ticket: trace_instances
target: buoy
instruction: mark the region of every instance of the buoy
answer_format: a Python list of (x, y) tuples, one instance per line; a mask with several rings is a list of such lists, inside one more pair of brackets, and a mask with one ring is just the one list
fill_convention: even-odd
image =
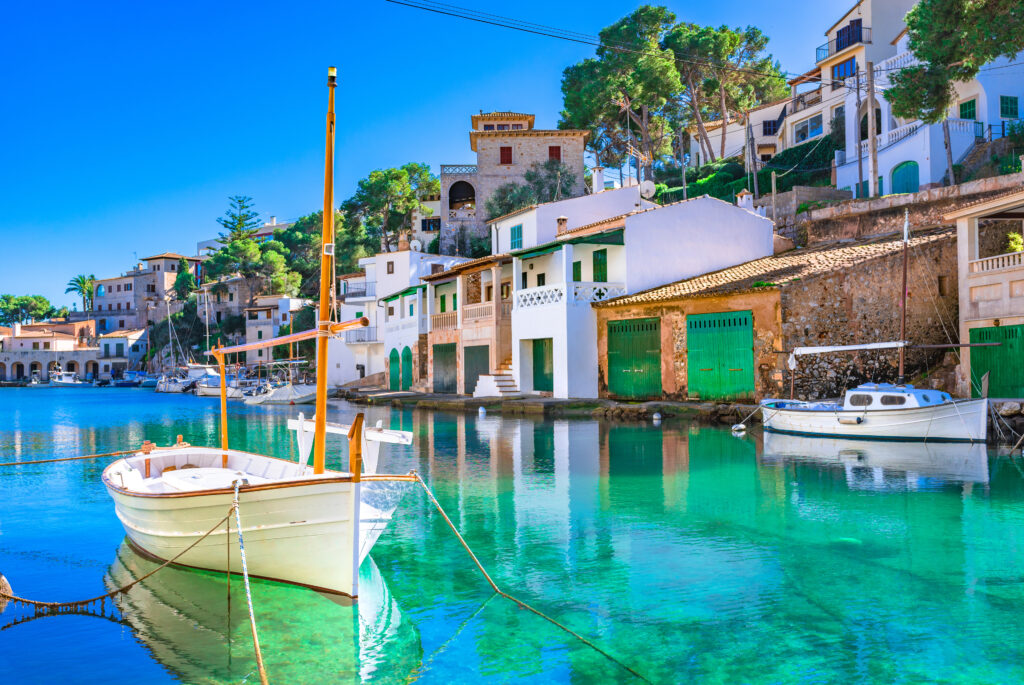
[(478, 409), (478, 414), (481, 418), (486, 416), (486, 408), (483, 406), (479, 406)]
[(659, 426), (662, 420), (662, 416), (659, 412), (655, 412), (652, 416), (652, 422), (654, 426)]
[(746, 427), (744, 423), (732, 424), (731, 431), (735, 433), (742, 433), (746, 431)]

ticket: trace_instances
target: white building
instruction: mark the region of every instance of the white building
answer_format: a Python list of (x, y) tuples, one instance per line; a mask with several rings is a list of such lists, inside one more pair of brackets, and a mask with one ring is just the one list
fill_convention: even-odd
[[(877, 148), (879, 194), (907, 193), (942, 185), (948, 171), (942, 123), (925, 124), (918, 120), (902, 119), (894, 116), (883, 91), (890, 86), (890, 76), (894, 71), (916, 64), (917, 60), (909, 48), (909, 39), (904, 26), (890, 27), (896, 55), (875, 64)], [(1007, 124), (1018, 122), (1022, 114), (1021, 103), (1024, 99), (1024, 66), (1016, 58), (1001, 58), (983, 67), (977, 77), (970, 82), (954, 84), (956, 101), (948, 114), (951, 149), (954, 165), (964, 160), (979, 141), (1005, 136)], [(850, 91), (845, 101), (846, 147), (836, 153), (836, 187), (854, 191), (855, 197), (867, 197), (867, 181), (859, 182), (860, 178), (868, 179), (869, 153), (866, 129), (867, 102), (864, 96), (858, 110), (853, 79), (845, 79)]]
[[(538, 208), (513, 218), (522, 225), (517, 231), (503, 218), (491, 231), (497, 249), (511, 251), (513, 259), (511, 330), (512, 372), (519, 390), (524, 393), (549, 393), (558, 398), (594, 398), (598, 396), (598, 372), (596, 317), (590, 303), (643, 290), (761, 258), (773, 254), (773, 222), (749, 210), (705, 196), (662, 207), (643, 208), (638, 195), (634, 207), (618, 215), (607, 215), (589, 225), (573, 218), (573, 209), (587, 209), (586, 198), (607, 203), (603, 193), (547, 206), (549, 210), (539, 214)], [(636, 191), (628, 188), (607, 195)]]
[[(389, 341), (384, 338), (386, 316), (385, 301), (413, 286), (419, 285), (421, 276), (440, 272), (461, 261), (467, 261), (464, 257), (430, 254), (409, 249), (395, 252), (386, 252), (361, 259), (358, 265), (364, 270), (359, 274), (350, 274), (339, 278), (339, 316), (342, 321), (366, 316), (370, 322), (368, 327), (346, 331), (342, 338), (332, 340), (329, 347), (328, 383), (337, 386), (369, 376), (386, 372), (389, 353), (397, 348), (399, 356), (406, 345), (398, 347), (400, 340)], [(414, 308), (414, 316), (418, 316), (423, 306), (419, 305)], [(408, 296), (402, 295), (403, 304), (408, 305)]]
[[(252, 238), (258, 242), (264, 242), (273, 238), (274, 231), (287, 229), (294, 224), (294, 221), (277, 222), (277, 216), (271, 216), (270, 220), (257, 229)], [(220, 249), (223, 245), (218, 237), (205, 240), (197, 243), (197, 255), (206, 256)]]
[[(245, 307), (245, 343), (277, 337), (282, 326), (290, 326), (295, 314), (309, 303), (308, 299), (278, 295), (262, 295), (256, 297), (253, 307)], [(270, 361), (273, 357), (273, 350), (269, 349), (247, 353), (247, 364), (256, 364)]]

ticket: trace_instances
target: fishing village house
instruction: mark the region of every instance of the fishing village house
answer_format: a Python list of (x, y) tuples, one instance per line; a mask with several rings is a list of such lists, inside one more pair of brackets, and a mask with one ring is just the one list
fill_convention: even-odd
[(72, 372), (88, 378), (100, 378), (100, 348), (96, 346), (96, 325), (94, 320), (82, 321), (51, 321), (28, 324), (13, 323), (9, 335), (5, 335), (0, 343), (0, 380), (22, 380), (31, 378), (33, 374), (46, 381), (52, 372), (61, 371)]
[(440, 177), (441, 192), (440, 201), (441, 252), (453, 252), (459, 236), (486, 236), (487, 225), (484, 210), (487, 201), (498, 187), (509, 182), (524, 183), (524, 175), (534, 163), (543, 163), (551, 159), (561, 160), (576, 176), (571, 195), (584, 195), (584, 147), (588, 132), (581, 130), (547, 130), (534, 128), (535, 115), (509, 112), (482, 112), (471, 117), (470, 148), (476, 155), (476, 164), (441, 164)]
[(410, 249), (410, 243), (403, 239), (399, 251), (381, 253), (358, 260), (361, 272), (339, 276), (339, 320), (348, 320), (364, 317), (369, 318), (369, 326), (350, 330), (329, 342), (328, 383), (334, 386), (360, 381), (382, 385), (387, 385), (394, 367), (399, 380), (403, 375), (401, 365), (405, 357), (409, 384), (425, 377), (426, 367), (424, 352), (427, 329), (423, 289), (415, 289), (423, 276), (443, 271), (453, 265), (467, 260), (463, 257), (432, 254)]
[(982, 390), (982, 378), (989, 373), (988, 395), (997, 398), (1024, 398), (1024, 317), (1024, 252), (1009, 251), (1007, 237), (1009, 232), (1021, 233), (1024, 228), (1024, 191), (1018, 183), (1016, 188), (1000, 195), (980, 200), (949, 212), (944, 218), (956, 224), (958, 253), (959, 317), (959, 338), (964, 343), (999, 343), (999, 346), (966, 348), (962, 351), (957, 390), (961, 395), (978, 397)]
[[(282, 326), (290, 326), (295, 314), (310, 303), (308, 299), (273, 294), (256, 296), (253, 306), (244, 308), (245, 322), (245, 343), (249, 344), (262, 340), (276, 337)], [(245, 353), (247, 365), (259, 364), (272, 360), (274, 351), (268, 349), (261, 349)]]
[(243, 317), (252, 297), (249, 284), (244, 276), (236, 275), (221, 278), (203, 283), (196, 295), (197, 313), (201, 320), (212, 325), (218, 325), (226, 322), (232, 317)]
[[(430, 357), (430, 380), (427, 387), (438, 393), (474, 394), (478, 396), (496, 396), (516, 393), (518, 389), (512, 374), (512, 294), (515, 287), (512, 251), (527, 246), (550, 242), (556, 238), (560, 217), (566, 213), (565, 226), (568, 230), (637, 209), (657, 206), (641, 197), (637, 186), (605, 191), (565, 200), (530, 206), (491, 220), (492, 255), (456, 265), (449, 270), (423, 277), (427, 285), (427, 301), (431, 307), (428, 346)], [(597, 170), (592, 179), (597, 190), (603, 186), (602, 174)]]
[(167, 317), (168, 302), (175, 300), (171, 307), (172, 311), (181, 307), (181, 303), (176, 301), (172, 288), (178, 273), (178, 266), (182, 258), (187, 259), (194, 273), (198, 273), (201, 258), (187, 257), (174, 253), (164, 253), (142, 259), (135, 268), (119, 276), (96, 280), (93, 312), (72, 312), (71, 318), (75, 320), (95, 319), (97, 332), (102, 333), (110, 331), (143, 328)]
[(98, 343), (101, 353), (99, 378), (118, 378), (127, 370), (141, 369), (143, 365), (143, 359), (148, 348), (148, 333), (146, 329), (135, 329), (131, 330), (119, 330), (99, 336)]

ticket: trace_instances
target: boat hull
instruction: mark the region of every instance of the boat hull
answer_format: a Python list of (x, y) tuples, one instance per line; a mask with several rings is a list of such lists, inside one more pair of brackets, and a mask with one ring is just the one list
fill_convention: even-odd
[(785, 408), (786, 401), (765, 400), (761, 405), (763, 425), (766, 431), (792, 435), (873, 440), (957, 442), (985, 442), (987, 434), (988, 399), (961, 400), (923, 407), (861, 411)]
[[(195, 395), (205, 397), (220, 397), (220, 386), (207, 386), (198, 384), (195, 389)], [(235, 399), (242, 398), (243, 394), (240, 388), (230, 386), (226, 388), (226, 397), (230, 399)]]

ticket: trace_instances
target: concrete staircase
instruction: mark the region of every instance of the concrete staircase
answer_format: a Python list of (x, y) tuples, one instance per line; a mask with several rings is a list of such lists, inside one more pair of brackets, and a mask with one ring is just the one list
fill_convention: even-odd
[(498, 373), (480, 376), (473, 393), (473, 397), (505, 397), (516, 396), (520, 394), (512, 374), (511, 359), (507, 359), (499, 366)]

